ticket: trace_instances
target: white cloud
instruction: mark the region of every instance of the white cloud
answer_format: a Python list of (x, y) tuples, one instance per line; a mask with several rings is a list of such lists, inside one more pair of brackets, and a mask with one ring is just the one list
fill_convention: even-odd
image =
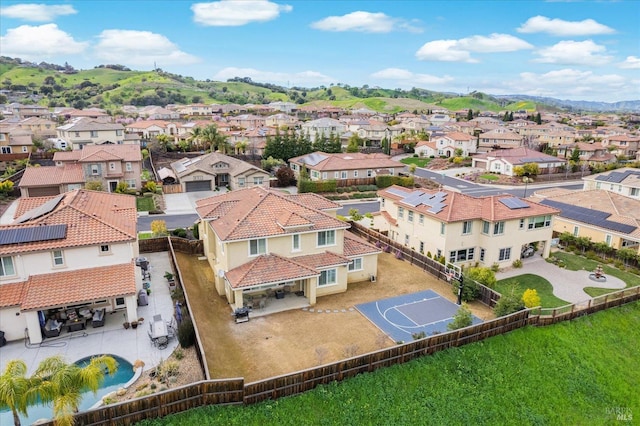
[(35, 4), (18, 4), (0, 8), (0, 15), (9, 18), (21, 19), (23, 20), (37, 22), (46, 22), (55, 20), (59, 16), (76, 14), (78, 12), (70, 5), (57, 5)]
[(289, 5), (282, 5), (266, 0), (221, 0), (221, 1), (205, 3), (196, 3), (191, 6), (194, 16), (194, 22), (208, 26), (239, 26), (254, 22), (265, 22), (278, 18), (281, 12), (290, 12), (293, 8)]
[(414, 73), (405, 69), (393, 68), (387, 68), (371, 74), (370, 78), (382, 80), (394, 80), (399, 85), (404, 87), (408, 85), (402, 83), (407, 83), (412, 87), (418, 84), (435, 85), (441, 85), (453, 81), (452, 77), (446, 75), (442, 77), (426, 74)]
[(592, 35), (613, 34), (615, 30), (605, 25), (599, 23), (592, 19), (586, 19), (582, 21), (567, 21), (559, 19), (552, 19), (542, 16), (535, 16), (526, 21), (517, 31), (523, 33), (546, 33), (557, 36), (583, 36)]
[(337, 32), (350, 31), (372, 33), (386, 33), (394, 31), (398, 31), (421, 32), (421, 29), (414, 26), (409, 22), (403, 19), (391, 17), (383, 13), (374, 13), (362, 11), (357, 11), (340, 16), (330, 16), (311, 24), (311, 27), (320, 30)]
[(227, 67), (217, 72), (212, 78), (214, 81), (223, 81), (235, 77), (248, 77), (255, 81), (264, 82), (288, 86), (291, 85), (314, 87), (319, 85), (328, 84), (336, 80), (336, 79), (315, 71), (305, 71), (294, 73), (276, 72), (259, 70), (251, 68), (245, 68)]
[(47, 24), (39, 26), (33, 26), (25, 25), (15, 28), (7, 30), (6, 36), (0, 38), (0, 49), (2, 55), (30, 60), (40, 60), (46, 58), (52, 58), (58, 55), (70, 55), (82, 53), (88, 46), (88, 42), (77, 42), (67, 33), (59, 29), (56, 24)]
[(628, 69), (640, 69), (640, 57), (632, 56), (628, 56), (625, 61), (619, 64), (619, 68)]
[(606, 52), (606, 48), (589, 40), (579, 42), (568, 40), (562, 41), (550, 47), (540, 49), (534, 53), (541, 57), (534, 60), (535, 62), (560, 64), (569, 65), (602, 65), (610, 62), (612, 57), (601, 54)]
[(420, 60), (456, 62), (464, 62), (473, 63), (479, 61), (471, 57), (471, 52), (484, 53), (507, 52), (533, 48), (533, 46), (525, 41), (516, 37), (506, 34), (499, 34), (495, 33), (488, 36), (473, 36), (456, 40), (437, 40), (426, 43), (416, 52), (416, 57)]
[(182, 51), (173, 43), (163, 35), (146, 31), (122, 30), (113, 29), (104, 31), (98, 36), (99, 40), (94, 49), (95, 55), (102, 60), (122, 64), (152, 66), (155, 61), (160, 68), (169, 64), (191, 64), (200, 62), (199, 58)]

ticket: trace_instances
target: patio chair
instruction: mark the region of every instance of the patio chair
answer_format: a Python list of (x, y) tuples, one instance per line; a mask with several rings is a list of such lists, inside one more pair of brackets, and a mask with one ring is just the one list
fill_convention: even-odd
[(156, 339), (156, 344), (159, 349), (164, 349), (168, 346), (168, 342), (169, 340), (167, 336), (161, 336)]
[(43, 332), (46, 337), (56, 337), (60, 335), (63, 323), (58, 321), (54, 319), (49, 319), (43, 328)]
[(92, 319), (92, 327), (95, 328), (104, 326), (105, 322), (105, 309), (99, 309), (94, 312)]
[(258, 304), (259, 309), (264, 309), (266, 305), (266, 296), (265, 298), (261, 298), (259, 301), (259, 306)]

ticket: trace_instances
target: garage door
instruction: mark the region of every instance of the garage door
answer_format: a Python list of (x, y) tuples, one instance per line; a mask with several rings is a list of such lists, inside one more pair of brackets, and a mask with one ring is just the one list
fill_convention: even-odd
[(59, 187), (55, 186), (51, 187), (47, 187), (29, 188), (29, 197), (51, 196), (60, 194)]
[(205, 181), (196, 181), (186, 182), (186, 192), (204, 191), (208, 191), (211, 190), (211, 183), (210, 179)]

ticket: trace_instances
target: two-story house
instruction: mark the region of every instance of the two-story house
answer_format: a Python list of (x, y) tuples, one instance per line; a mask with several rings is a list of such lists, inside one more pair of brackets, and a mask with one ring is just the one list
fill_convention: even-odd
[(534, 163), (539, 166), (539, 172), (540, 176), (551, 173), (557, 173), (561, 171), (562, 167), (566, 166), (567, 161), (560, 158), (523, 147), (518, 148), (506, 149), (492, 151), (485, 154), (481, 154), (472, 158), (472, 167), (482, 168), (490, 172), (512, 176), (514, 176), (516, 167)]
[(622, 168), (583, 177), (583, 189), (584, 191), (597, 189), (616, 193), (622, 195), (640, 200), (640, 169), (626, 168)]
[(171, 167), (182, 186), (183, 192), (207, 191), (214, 190), (219, 187), (228, 187), (233, 190), (257, 186), (269, 188), (269, 174), (264, 170), (244, 161), (215, 152), (192, 158), (187, 158), (171, 163)]
[(429, 253), (437, 258), (442, 256), (452, 264), (469, 266), (478, 263), (484, 266), (498, 265), (502, 267), (510, 266), (513, 261), (520, 258), (522, 248), (537, 242), (542, 255), (547, 258), (551, 246), (553, 218), (559, 210), (529, 200), (507, 195), (481, 197), (477, 198), (451, 191), (439, 190), (412, 189), (395, 186), (377, 192), (381, 200), (380, 214), (374, 217), (374, 227), (387, 232), (391, 239), (425, 254)]
[(76, 190), (59, 196), (21, 199), (17, 208), (15, 222), (0, 226), (0, 324), (7, 340), (24, 339), (27, 332), (28, 342), (38, 344), (46, 337), (89, 326), (94, 311), (110, 312), (121, 311), (126, 321), (138, 319), (136, 295), (142, 284), (135, 270), (134, 258), (138, 256), (135, 198), (130, 196), (83, 190)]
[(300, 131), (303, 135), (308, 135), (311, 142), (313, 142), (318, 138), (322, 136), (327, 137), (333, 136), (340, 137), (346, 130), (346, 125), (340, 121), (332, 118), (326, 117), (302, 123)]
[(21, 160), (28, 159), (33, 145), (31, 132), (14, 125), (6, 125), (0, 125), (0, 172), (4, 172), (10, 168), (17, 168), (17, 161)]
[(125, 130), (121, 123), (104, 123), (85, 118), (82, 118), (64, 125), (57, 128), (57, 137), (67, 142), (67, 146), (71, 146), (73, 150), (78, 150), (88, 145), (115, 144), (124, 144), (125, 134)]
[(420, 141), (415, 148), (415, 153), (423, 157), (439, 156), (454, 157), (457, 150), (461, 150), (464, 157), (470, 156), (476, 152), (477, 138), (465, 133), (459, 132), (448, 132), (443, 135), (438, 135), (434, 136), (428, 141)]
[(497, 128), (480, 134), (479, 137), (478, 152), (487, 152), (496, 149), (504, 149), (520, 147), (523, 143), (523, 137), (517, 133), (510, 131), (505, 128)]
[(334, 179), (338, 180), (357, 179), (372, 179), (379, 175), (397, 175), (404, 170), (404, 164), (394, 160), (389, 156), (381, 153), (368, 154), (360, 153), (330, 153), (316, 152), (289, 159), (290, 165), (297, 178), (304, 169), (311, 180), (327, 180)]
[(290, 195), (258, 187), (229, 192), (197, 201), (197, 212), (200, 218), (199, 234), (204, 243), (204, 253), (215, 275), (215, 289), (219, 295), (224, 295), (233, 308), (243, 307), (246, 295), (254, 296), (280, 290), (301, 296), (292, 298), (291, 303), (281, 303), (282, 310), (314, 305), (318, 297), (347, 291), (347, 283), (371, 280), (376, 274), (379, 249), (348, 232), (349, 224), (336, 218), (336, 212), (340, 205), (315, 194), (302, 194)]

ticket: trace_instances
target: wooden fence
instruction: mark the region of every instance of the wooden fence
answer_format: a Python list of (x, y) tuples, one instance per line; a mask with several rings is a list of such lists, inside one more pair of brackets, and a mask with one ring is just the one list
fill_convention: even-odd
[(163, 184), (162, 186), (162, 190), (164, 194), (169, 194), (182, 193), (182, 185), (180, 184)]
[(166, 251), (173, 252), (172, 248), (180, 252), (193, 255), (204, 255), (203, 240), (194, 240), (173, 236), (166, 237), (161, 237), (139, 240), (138, 243), (140, 253), (145, 253)]
[[(386, 251), (395, 253), (397, 257), (401, 258), (418, 267), (437, 278), (448, 282), (445, 265), (433, 259), (421, 254), (410, 248), (394, 241), (388, 237), (355, 222), (351, 221), (351, 227), (350, 231), (356, 234)], [(476, 282), (479, 287), (479, 293), (478, 300), (490, 307), (494, 307), (502, 295), (488, 287)]]

